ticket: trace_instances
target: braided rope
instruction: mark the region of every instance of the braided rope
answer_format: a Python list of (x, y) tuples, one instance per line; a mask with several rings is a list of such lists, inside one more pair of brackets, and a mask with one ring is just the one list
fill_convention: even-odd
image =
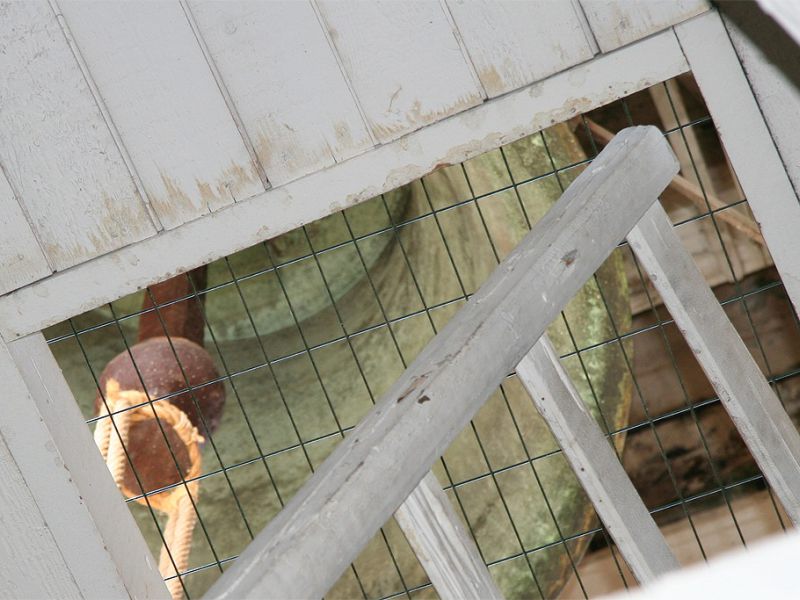
[[(172, 577), (166, 584), (174, 600), (180, 600), (183, 596), (183, 588), (180, 578), (174, 576), (186, 570), (191, 549), (192, 535), (197, 519), (197, 514), (191, 498), (198, 498), (199, 484), (195, 479), (201, 474), (202, 462), (199, 446), (204, 440), (184, 412), (169, 402), (148, 403), (148, 396), (143, 392), (135, 390), (121, 390), (118, 382), (112, 378), (106, 383), (105, 404), (100, 413), (108, 418), (99, 419), (94, 432), (94, 439), (117, 485), (127, 497), (139, 496), (139, 491), (126, 488), (124, 477), (129, 462), (125, 450), (128, 446), (131, 427), (137, 423), (156, 418), (165, 426), (171, 427), (186, 447), (189, 456), (190, 468), (183, 478), (190, 481), (169, 491), (149, 496), (150, 505), (167, 514), (167, 522), (163, 532), (164, 543), (160, 552), (159, 570), (163, 578)], [(115, 412), (128, 408), (114, 417), (117, 435), (111, 435), (112, 424), (109, 412)], [(147, 503), (144, 498), (137, 498), (140, 503)]]

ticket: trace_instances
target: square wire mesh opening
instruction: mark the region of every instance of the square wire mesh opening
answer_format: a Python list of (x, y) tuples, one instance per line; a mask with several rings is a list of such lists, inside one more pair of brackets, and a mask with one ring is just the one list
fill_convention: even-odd
[[(101, 448), (106, 450), (133, 514), (156, 557), (162, 552), (162, 572), (179, 593), (198, 598), (283, 506), (434, 335), (478, 287), (615, 132), (631, 124), (653, 124), (664, 130), (681, 163), (681, 174), (661, 198), (682, 239), (792, 417), (798, 419), (798, 323), (691, 75), (684, 75), (461, 164), (440, 169), (404, 187), (52, 327), (44, 333)], [(715, 394), (628, 248), (623, 243), (548, 330), (567, 369), (604, 430), (610, 434), (621, 461), (682, 562), (700, 560), (784, 527), (786, 520)], [(516, 377), (511, 374), (433, 469), (468, 527), (501, 590), (509, 598), (590, 597), (636, 583)], [(392, 518), (328, 594), (328, 598), (436, 597), (436, 593)], [(180, 505), (198, 520), (184, 537), (164, 515)]]

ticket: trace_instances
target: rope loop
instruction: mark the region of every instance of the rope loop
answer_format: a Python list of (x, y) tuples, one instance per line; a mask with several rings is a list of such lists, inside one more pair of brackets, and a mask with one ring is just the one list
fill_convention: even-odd
[[(183, 484), (150, 496), (136, 498), (139, 503), (150, 505), (167, 515), (167, 521), (162, 533), (164, 543), (160, 553), (159, 570), (163, 578), (171, 578), (166, 582), (173, 599), (180, 600), (183, 596), (183, 589), (180, 577), (175, 576), (187, 569), (191, 548), (192, 534), (198, 517), (194, 503), (198, 500), (199, 483), (197, 479), (203, 470), (200, 445), (205, 441), (184, 411), (167, 401), (151, 402), (147, 394), (137, 390), (121, 390), (118, 382), (111, 377), (106, 384), (104, 404), (94, 432), (94, 440), (118, 487), (129, 498), (141, 495), (141, 491), (131, 489), (126, 483), (125, 476), (128, 469), (133, 469), (129, 459), (130, 433), (134, 426), (143, 422), (158, 419), (163, 427), (169, 427), (175, 432), (187, 451), (189, 466), (184, 474), (181, 465), (176, 465)], [(116, 425), (117, 435), (112, 435), (111, 429)]]

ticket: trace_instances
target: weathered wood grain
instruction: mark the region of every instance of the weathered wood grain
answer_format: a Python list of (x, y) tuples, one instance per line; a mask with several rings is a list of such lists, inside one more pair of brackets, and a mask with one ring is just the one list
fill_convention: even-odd
[(401, 3), (397, 2), (352, 3), (320, 0), (317, 5), (348, 78), (376, 138), (383, 143), (478, 104), (483, 100), (483, 93), (464, 55), (441, 5), (436, 2)]
[(688, 67), (673, 33), (666, 32), (622, 50), (594, 60), (440, 122), (340, 164), (301, 179), (149, 239), (64, 272), (0, 298), (0, 333), (8, 339), (31, 333), (166, 278), (217, 259), (393, 189), (430, 172), (438, 165), (460, 162), (561, 121), (686, 71)]
[(60, 3), (59, 7), (106, 105), (153, 207), (164, 227), (171, 228), (232, 203), (264, 191), (262, 183), (180, 5), (177, 1), (134, 3), (80, 1)]
[(46, 2), (4, 3), (0, 8), (0, 71), (4, 75), (0, 90), (0, 161), (11, 184), (30, 217), (32, 225), (52, 266), (60, 270), (150, 236), (156, 231), (127, 169), (53, 12)]
[(654, 205), (628, 236), (628, 241), (676, 322), (758, 464), (793, 522), (800, 523), (800, 436), (741, 339), (674, 232), (668, 217), (660, 205)]
[(579, 0), (582, 6), (593, 33), (602, 52), (607, 52), (640, 39), (709, 10), (710, 6), (708, 0)]
[(604, 524), (639, 581), (648, 582), (680, 567), (620, 463), (609, 440), (604, 436), (597, 423), (588, 411), (548, 339), (544, 335), (516, 367), (516, 372), (541, 415), (545, 419)]
[(5, 387), (3, 418), (0, 422), (0, 432), (26, 481), (81, 595), (87, 598), (170, 598), (144, 540), (102, 460), (74, 399), (52, 354), (40, 332), (6, 345), (0, 340), (0, 375)]
[(373, 141), (340, 69), (322, 26), (309, 2), (223, 2), (194, 0), (188, 3), (201, 34), (233, 100), (272, 185), (278, 185), (346, 159), (373, 146)]
[(81, 594), (29, 489), (4, 440), (0, 436), (0, 530), (0, 595), (7, 598), (82, 598)]
[(497, 600), (503, 598), (491, 576), (473, 540), (466, 531), (435, 476), (429, 472), (394, 514), (415, 554), (425, 570), (440, 598), (444, 600), (474, 599), (479, 600)]
[(730, 40), (718, 14), (713, 12), (679, 25), (675, 30), (735, 171), (753, 213), (760, 226), (767, 245), (796, 311), (800, 314), (800, 255), (797, 251), (797, 233), (800, 228), (800, 204), (785, 170)]
[(623, 131), (570, 186), (561, 199), (506, 259), (459, 313), (445, 327), (288, 504), (209, 591), (209, 598), (258, 597), (321, 597), (372, 536), (413, 489), (509, 371), (514, 368), (570, 298), (593, 273), (677, 171), (677, 162), (656, 128), (633, 128)]
[(33, 232), (1, 168), (0, 170), (0, 239), (0, 294), (8, 292), (48, 275), (52, 272)]
[(557, 2), (538, 0), (525, 2), (511, 1), (488, 1), (448, 0), (447, 5), (486, 93), (491, 98), (527, 85), (592, 57), (593, 53), (585, 35), (574, 6), (569, 2)]

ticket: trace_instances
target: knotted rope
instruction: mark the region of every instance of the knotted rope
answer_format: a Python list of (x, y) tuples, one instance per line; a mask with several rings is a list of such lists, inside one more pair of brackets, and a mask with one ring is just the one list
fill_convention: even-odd
[[(201, 473), (202, 460), (199, 446), (204, 440), (186, 414), (174, 405), (164, 400), (154, 403), (148, 402), (148, 396), (143, 392), (135, 390), (121, 390), (118, 382), (112, 378), (106, 383), (105, 404), (101, 408), (100, 418), (94, 432), (94, 439), (117, 485), (127, 497), (139, 496), (141, 491), (131, 489), (126, 485), (125, 478), (126, 469), (129, 463), (126, 451), (129, 447), (129, 435), (132, 427), (138, 423), (157, 418), (164, 427), (171, 427), (185, 446), (189, 457), (189, 470), (182, 476), (186, 483), (149, 497), (149, 505), (167, 514), (167, 522), (163, 532), (164, 543), (160, 554), (159, 569), (162, 576), (169, 579), (167, 585), (174, 600), (180, 600), (183, 596), (181, 581), (175, 575), (186, 570), (191, 548), (192, 535), (197, 519), (197, 514), (191, 498), (198, 499), (199, 483), (196, 479)], [(118, 435), (111, 435), (112, 421), (109, 412), (115, 413), (114, 420)], [(148, 504), (143, 496), (136, 500), (141, 503)]]

